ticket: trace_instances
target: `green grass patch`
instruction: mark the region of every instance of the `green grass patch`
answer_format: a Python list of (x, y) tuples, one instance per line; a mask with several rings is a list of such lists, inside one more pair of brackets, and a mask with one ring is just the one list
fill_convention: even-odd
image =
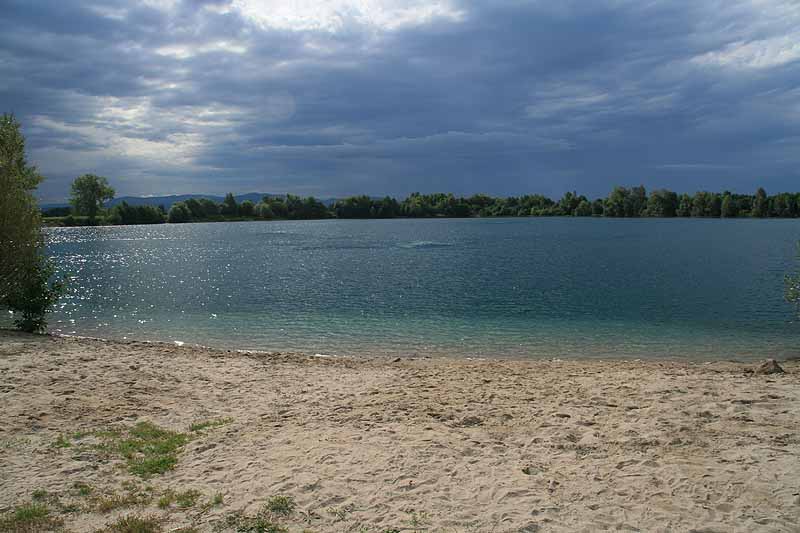
[(120, 456), (126, 461), (129, 472), (146, 480), (155, 475), (162, 474), (174, 468), (178, 460), (178, 454), (189, 439), (188, 435), (161, 428), (149, 422), (140, 422), (126, 432), (112, 431), (94, 434), (104, 441), (97, 447), (111, 454)]
[(67, 437), (63, 435), (59, 435), (53, 443), (51, 447), (58, 448), (67, 448), (72, 446), (71, 441)]
[(202, 495), (200, 491), (193, 489), (189, 489), (182, 492), (177, 492), (170, 489), (164, 492), (158, 501), (158, 507), (165, 510), (175, 504), (180, 508), (187, 509), (195, 506)]
[(160, 533), (163, 531), (161, 519), (155, 516), (145, 516), (129, 515), (118, 519), (118, 520), (108, 525), (98, 533)]
[(91, 495), (94, 491), (94, 487), (84, 482), (77, 481), (73, 483), (73, 489), (77, 496), (83, 497), (87, 497)]
[(49, 508), (43, 503), (33, 503), (20, 505), (4, 515), (0, 519), (0, 531), (11, 533), (33, 533), (57, 531), (61, 529), (63, 525), (63, 519), (53, 516)]
[(291, 515), (295, 509), (295, 504), (294, 500), (291, 496), (277, 495), (270, 498), (265, 505), (265, 510), (276, 515), (287, 516)]
[(195, 432), (199, 432), (206, 429), (218, 427), (225, 425), (233, 421), (233, 418), (224, 418), (220, 419), (209, 420), (193, 423), (190, 427), (190, 431)]
[(278, 523), (273, 521), (261, 513), (256, 516), (247, 516), (241, 513), (231, 513), (226, 517), (225, 524), (229, 530), (231, 529), (239, 533), (288, 533), (290, 530)]
[(102, 513), (108, 513), (119, 509), (147, 505), (153, 501), (153, 488), (148, 486), (141, 487), (133, 483), (125, 483), (123, 485), (124, 493), (119, 493), (112, 491), (106, 492), (92, 491), (89, 502), (92, 510)]
[(50, 498), (49, 497), (49, 492), (43, 489), (38, 489), (32, 492), (32, 500), (40, 502), (45, 501)]

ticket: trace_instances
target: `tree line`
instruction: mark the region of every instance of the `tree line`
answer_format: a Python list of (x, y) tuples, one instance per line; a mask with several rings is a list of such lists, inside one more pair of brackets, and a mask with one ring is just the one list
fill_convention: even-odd
[(523, 217), (556, 216), (634, 218), (646, 217), (755, 218), (800, 218), (800, 193), (781, 193), (770, 196), (761, 187), (752, 195), (701, 191), (691, 195), (660, 189), (648, 193), (644, 187), (615, 187), (607, 197), (591, 200), (574, 192), (567, 192), (559, 201), (538, 194), (515, 197), (496, 197), (480, 194), (465, 197), (444, 193), (423, 194), (413, 193), (401, 201), (391, 197), (375, 198), (364, 195), (347, 197), (328, 205), (313, 197), (302, 197), (290, 194), (283, 196), (265, 196), (258, 204), (248, 200), (238, 203), (231, 192), (220, 202), (200, 197), (175, 203), (168, 211), (162, 206), (131, 206), (124, 202), (106, 211), (102, 220), (98, 218), (103, 202), (113, 197), (113, 191), (105, 178), (84, 174), (72, 186), (70, 214), (64, 217), (65, 210), (50, 210), (46, 214), (62, 216), (61, 222), (65, 225), (93, 224), (100, 222), (111, 224), (148, 224), (270, 219), (299, 220), (335, 218), (348, 219), (418, 218), (441, 217)]
[(800, 218), (800, 193), (781, 193), (769, 197), (762, 187), (753, 195), (736, 194), (729, 192), (717, 193), (702, 191), (690, 196), (662, 189), (647, 193), (643, 186), (630, 188), (615, 187), (607, 197), (591, 201), (585, 196), (570, 191), (557, 201), (541, 195), (499, 198), (481, 194), (463, 197), (442, 193), (426, 194), (414, 193), (401, 201), (390, 197), (374, 198), (365, 195), (343, 198), (328, 206), (313, 197), (302, 198), (294, 195), (264, 197), (258, 204), (248, 201), (238, 204), (230, 192), (222, 203), (199, 198), (177, 203), (167, 213), (168, 222), (227, 220), (235, 218), (256, 219), (321, 219), (326, 218), (359, 219), (451, 217), (508, 217), (565, 216), (586, 217), (593, 216), (635, 218), (643, 217), (774, 218)]

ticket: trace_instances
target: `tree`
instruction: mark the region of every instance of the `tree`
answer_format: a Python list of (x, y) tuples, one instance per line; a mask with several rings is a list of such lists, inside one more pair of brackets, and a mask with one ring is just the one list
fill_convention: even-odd
[(98, 213), (103, 207), (103, 203), (114, 198), (115, 192), (113, 188), (109, 186), (107, 178), (90, 174), (85, 174), (75, 179), (72, 184), (70, 201), (78, 215), (87, 215), (90, 224), (94, 224)]
[(734, 201), (731, 195), (728, 193), (723, 196), (721, 207), (721, 218), (731, 218), (736, 217), (736, 206)]
[(666, 190), (657, 190), (652, 191), (648, 199), (646, 212), (648, 217), (675, 217), (678, 207), (678, 198), (676, 193)]
[(168, 222), (173, 223), (182, 223), (189, 222), (193, 219), (192, 212), (186, 202), (175, 202), (170, 209), (168, 213)]
[(676, 216), (681, 217), (690, 217), (692, 209), (692, 200), (689, 195), (685, 193), (681, 195), (680, 199), (676, 213)]
[(271, 219), (275, 216), (269, 204), (262, 201), (258, 203), (255, 207), (255, 215), (263, 219)]
[(756, 193), (756, 194), (751, 211), (751, 217), (764, 218), (768, 216), (768, 201), (766, 193), (763, 188), (759, 188)]
[(227, 216), (237, 216), (239, 213), (238, 205), (232, 193), (228, 192), (226, 195), (221, 205), (220, 210), (220, 214)]
[(127, 202), (123, 202), (111, 208), (107, 220), (110, 224), (119, 225), (146, 224), (159, 224), (165, 222), (165, 217), (163, 211), (158, 207), (147, 205), (130, 206)]
[(606, 200), (604, 207), (604, 216), (609, 217), (624, 217), (626, 204), (628, 204), (628, 197), (630, 196), (630, 192), (625, 187), (615, 187)]
[(591, 216), (592, 214), (592, 205), (586, 199), (582, 199), (574, 211), (573, 215), (578, 217)]
[(255, 204), (249, 200), (244, 200), (239, 206), (239, 215), (246, 217), (253, 217), (255, 213)]
[(50, 282), (54, 268), (44, 254), (44, 240), (41, 230), (41, 215), (33, 192), (42, 180), (35, 167), (28, 165), (25, 158), (25, 144), (20, 125), (12, 115), (4, 114), (0, 120), (0, 201), (0, 307), (8, 308), (14, 315), (14, 323), (19, 329), (29, 332), (43, 331), (46, 326), (46, 316), (64, 289), (62, 282)]

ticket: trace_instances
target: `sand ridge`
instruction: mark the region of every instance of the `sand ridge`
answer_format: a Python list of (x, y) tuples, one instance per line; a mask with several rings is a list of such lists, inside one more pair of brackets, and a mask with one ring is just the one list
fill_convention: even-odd
[(572, 531), (800, 531), (800, 363), (785, 362), (786, 375), (762, 376), (746, 372), (752, 365), (724, 362), (558, 360), (325, 358), (294, 354), (248, 354), (185, 346), (63, 338), (0, 332), (0, 511), (27, 500), (36, 489), (65, 495), (77, 481), (111, 489), (135, 478), (114, 461), (52, 445), (59, 436), (148, 421), (181, 432), (199, 420), (230, 419), (225, 425), (205, 431), (186, 445), (175, 469), (146, 482), (157, 490), (195, 488), (204, 494), (225, 493), (225, 504), (209, 510), (160, 510), (154, 503), (101, 513), (70, 513), (64, 519), (70, 531), (93, 531), (117, 516), (136, 512), (163, 515), (169, 530), (193, 524), (200, 532), (220, 529), (228, 512), (254, 513), (274, 494), (289, 495), (296, 501), (296, 512), (283, 521), (290, 531), (476, 531), (497, 532)]

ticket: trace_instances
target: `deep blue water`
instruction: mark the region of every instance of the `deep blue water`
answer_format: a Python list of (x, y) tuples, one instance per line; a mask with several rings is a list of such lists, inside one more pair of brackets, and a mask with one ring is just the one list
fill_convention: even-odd
[(54, 332), (105, 337), (174, 341), (244, 349), (287, 350), (331, 354), (443, 354), (477, 356), (593, 356), (750, 358), (800, 356), (800, 324), (793, 322), (793, 308), (783, 300), (783, 277), (796, 266), (796, 243), (800, 237), (800, 220), (644, 220), (555, 218), (551, 219), (466, 219), (359, 221), (330, 220), (52, 229), (49, 248), (61, 273), (70, 274), (69, 293), (49, 322)]

